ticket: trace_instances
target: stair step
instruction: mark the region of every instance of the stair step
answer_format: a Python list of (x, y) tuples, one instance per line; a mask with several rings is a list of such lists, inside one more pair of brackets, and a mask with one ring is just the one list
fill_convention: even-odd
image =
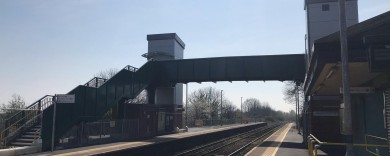
[(25, 134), (30, 135), (40, 135), (40, 132), (34, 132), (28, 131), (30, 132), (25, 132)]
[(12, 145), (17, 146), (29, 146), (33, 144), (31, 143), (18, 142), (15, 142), (11, 143)]
[(27, 139), (19, 138), (21, 139), (16, 139), (16, 142), (26, 142), (31, 143), (35, 140), (33, 139)]
[(22, 135), (21, 138), (35, 138), (39, 137), (39, 135)]

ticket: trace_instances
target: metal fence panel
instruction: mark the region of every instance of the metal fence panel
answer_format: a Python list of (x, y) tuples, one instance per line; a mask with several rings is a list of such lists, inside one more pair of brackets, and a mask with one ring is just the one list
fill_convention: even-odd
[(81, 123), (75, 126), (68, 131), (60, 138), (56, 147), (58, 149), (77, 147), (84, 146), (102, 144), (134, 139), (138, 138), (140, 137), (139, 132), (139, 121), (136, 119), (124, 119), (126, 120), (121, 120), (99, 121), (93, 122)]

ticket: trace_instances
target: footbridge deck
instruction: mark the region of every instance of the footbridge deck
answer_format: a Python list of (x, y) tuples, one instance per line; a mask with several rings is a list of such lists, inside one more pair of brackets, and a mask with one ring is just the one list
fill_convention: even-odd
[(157, 61), (153, 62), (154, 66), (153, 70), (155, 83), (164, 83), (168, 82), (173, 83), (202, 82), (229, 81), (252, 81), (256, 80), (267, 81), (271, 80), (303, 82), (305, 74), (304, 54), (291, 54), (289, 55), (277, 55), (255, 56), (222, 57), (212, 58), (190, 59), (163, 61)]

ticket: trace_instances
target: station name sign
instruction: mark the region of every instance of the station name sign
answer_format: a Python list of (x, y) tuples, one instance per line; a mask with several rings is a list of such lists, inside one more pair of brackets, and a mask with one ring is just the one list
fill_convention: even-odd
[[(368, 94), (373, 93), (375, 92), (375, 88), (371, 87), (350, 87), (350, 93), (353, 94)], [(340, 88), (340, 93), (343, 94), (343, 88)]]
[(69, 94), (56, 94), (56, 103), (75, 103), (75, 95), (73, 94), (67, 95)]

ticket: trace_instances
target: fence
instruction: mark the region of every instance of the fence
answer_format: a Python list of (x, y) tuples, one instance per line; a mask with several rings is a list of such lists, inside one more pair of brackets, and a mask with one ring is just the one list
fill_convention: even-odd
[[(353, 143), (352, 145), (354, 148), (354, 150), (358, 148), (365, 148), (365, 150), (368, 154), (377, 156), (384, 155), (388, 155), (387, 150), (389, 147), (385, 138), (377, 137), (378, 136), (368, 135), (366, 133), (365, 138), (365, 143), (363, 144), (359, 144)], [(344, 147), (348, 144), (344, 143), (326, 142), (322, 142), (313, 135), (311, 133), (308, 137), (308, 148), (309, 156), (317, 156), (317, 151), (322, 148), (325, 147)]]
[(262, 122), (266, 121), (262, 118), (251, 118), (241, 119), (235, 118), (237, 119), (222, 119), (224, 120), (214, 119), (213, 120), (207, 119), (189, 120), (187, 124), (183, 122), (183, 123), (189, 127), (195, 127), (210, 126), (214, 126), (221, 125), (221, 121), (222, 121), (222, 125), (236, 124), (247, 123)]
[(119, 141), (135, 139), (140, 137), (139, 126), (139, 120), (134, 119), (132, 120), (120, 120), (102, 121), (82, 123), (73, 127), (66, 133), (60, 138), (58, 144), (56, 145), (56, 149), (60, 149), (67, 148), (84, 146), (117, 142)]

